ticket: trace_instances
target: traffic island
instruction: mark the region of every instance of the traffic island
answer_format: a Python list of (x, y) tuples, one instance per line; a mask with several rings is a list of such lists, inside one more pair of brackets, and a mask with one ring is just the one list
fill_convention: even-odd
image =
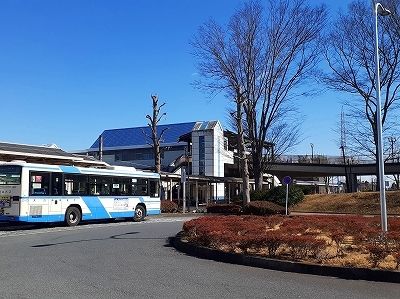
[(273, 270), (288, 272), (335, 277), (344, 279), (399, 283), (400, 281), (400, 272), (385, 270), (362, 268), (350, 268), (324, 265), (312, 264), (301, 262), (287, 261), (275, 259), (236, 253), (225, 252), (218, 250), (195, 245), (187, 241), (182, 239), (183, 232), (179, 232), (175, 237), (169, 237), (169, 244), (176, 249), (191, 256), (227, 263), (249, 266)]

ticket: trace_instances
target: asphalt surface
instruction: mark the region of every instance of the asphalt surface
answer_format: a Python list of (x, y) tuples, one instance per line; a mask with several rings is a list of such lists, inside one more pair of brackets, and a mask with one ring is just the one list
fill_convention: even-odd
[(122, 222), (114, 223), (94, 223), (71, 228), (59, 226), (53, 227), (0, 227), (0, 298), (325, 298), (399, 298), (400, 284), (359, 281), (282, 272), (223, 263), (191, 257), (176, 251), (168, 245), (167, 238), (175, 234), (181, 229), (183, 221), (190, 218), (172, 217), (151, 218), (143, 223)]

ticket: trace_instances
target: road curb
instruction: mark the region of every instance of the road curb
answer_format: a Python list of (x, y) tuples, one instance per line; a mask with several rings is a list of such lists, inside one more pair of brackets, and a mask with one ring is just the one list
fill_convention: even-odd
[(400, 272), (384, 270), (361, 268), (349, 268), (334, 266), (322, 265), (280, 260), (234, 253), (228, 253), (209, 248), (196, 246), (182, 240), (182, 231), (174, 237), (169, 238), (170, 245), (180, 251), (189, 255), (205, 259), (209, 259), (227, 263), (243, 265), (287, 272), (299, 273), (334, 277), (346, 279), (398, 283), (400, 282)]

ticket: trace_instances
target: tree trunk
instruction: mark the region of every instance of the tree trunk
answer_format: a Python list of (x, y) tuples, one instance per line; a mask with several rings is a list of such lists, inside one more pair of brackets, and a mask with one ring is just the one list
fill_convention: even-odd
[(155, 155), (155, 171), (156, 173), (160, 173), (161, 171), (161, 159), (160, 148), (159, 144), (156, 144), (155, 147), (155, 151), (154, 149)]
[(242, 181), (243, 197), (243, 203), (247, 205), (250, 201), (250, 191), (249, 176), (248, 161), (245, 148), (244, 135), (243, 131), (242, 116), (242, 108), (241, 95), (239, 95), (239, 99), (237, 101), (237, 108), (236, 115), (237, 113), (236, 121), (238, 133), (237, 135), (238, 151), (239, 158), (241, 167), (241, 172), (243, 183)]
[(260, 169), (261, 163), (261, 158), (257, 155), (253, 154), (253, 172), (255, 183), (255, 190), (258, 191), (262, 191), (263, 185), (263, 172), (261, 168)]

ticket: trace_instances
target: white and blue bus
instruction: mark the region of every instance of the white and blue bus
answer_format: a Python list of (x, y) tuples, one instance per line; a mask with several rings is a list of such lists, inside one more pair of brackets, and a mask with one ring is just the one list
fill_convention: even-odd
[(109, 219), (120, 218), (131, 218), (135, 221), (142, 221), (146, 215), (160, 214), (160, 200), (159, 193), (160, 175), (155, 173), (139, 171), (132, 167), (112, 166), (104, 169), (98, 168), (81, 167), (58, 165), (26, 163), (22, 161), (0, 162), (0, 221), (15, 221), (40, 223), (63, 222), (70, 226), (78, 225), (81, 220)]

